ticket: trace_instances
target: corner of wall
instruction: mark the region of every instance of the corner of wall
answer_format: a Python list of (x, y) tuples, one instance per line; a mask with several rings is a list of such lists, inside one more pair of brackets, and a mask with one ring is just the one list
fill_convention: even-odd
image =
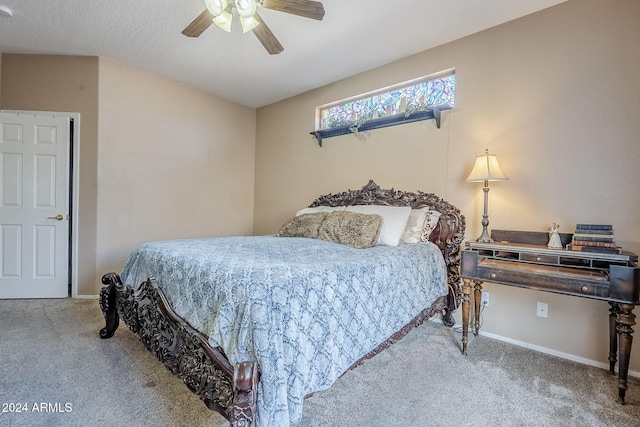
[(3, 54), (4, 53), (0, 52), (0, 108), (2, 108), (2, 60)]

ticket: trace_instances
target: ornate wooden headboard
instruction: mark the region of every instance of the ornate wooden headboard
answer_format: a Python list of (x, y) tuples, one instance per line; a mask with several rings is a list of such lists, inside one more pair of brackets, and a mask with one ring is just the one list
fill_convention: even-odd
[(460, 251), (464, 238), (466, 222), (459, 209), (435, 194), (419, 192), (408, 192), (391, 189), (382, 189), (372, 180), (360, 190), (351, 190), (336, 194), (323, 195), (315, 200), (309, 207), (328, 206), (370, 205), (409, 206), (415, 209), (427, 206), (441, 213), (438, 224), (428, 239), (441, 249), (447, 267), (449, 290), (443, 321), (446, 325), (451, 326), (455, 323), (450, 315), (460, 304), (462, 297), (460, 281)]

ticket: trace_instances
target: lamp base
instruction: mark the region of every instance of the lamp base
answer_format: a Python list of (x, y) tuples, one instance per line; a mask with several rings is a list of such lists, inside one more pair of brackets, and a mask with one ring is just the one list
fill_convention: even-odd
[(489, 189), (487, 180), (483, 188), (484, 196), (484, 210), (482, 219), (481, 223), (483, 228), (480, 237), (475, 241), (482, 243), (493, 243), (494, 241), (489, 234), (488, 229), (489, 224), (488, 209), (488, 193)]
[(490, 236), (486, 227), (483, 227), (483, 229), (482, 233), (478, 238), (476, 241), (480, 243), (493, 243), (494, 241)]

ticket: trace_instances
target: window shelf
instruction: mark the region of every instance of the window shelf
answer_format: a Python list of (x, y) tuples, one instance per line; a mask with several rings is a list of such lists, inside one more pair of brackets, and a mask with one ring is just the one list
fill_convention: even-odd
[(355, 123), (353, 123), (328, 129), (318, 130), (310, 132), (316, 139), (321, 148), (323, 139), (352, 133), (365, 131), (419, 121), (434, 119), (437, 128), (440, 128), (441, 122), (441, 111), (452, 109), (450, 105), (439, 105), (439, 106), (423, 110), (419, 110), (408, 113), (401, 113), (385, 117), (370, 119), (364, 122), (354, 130)]

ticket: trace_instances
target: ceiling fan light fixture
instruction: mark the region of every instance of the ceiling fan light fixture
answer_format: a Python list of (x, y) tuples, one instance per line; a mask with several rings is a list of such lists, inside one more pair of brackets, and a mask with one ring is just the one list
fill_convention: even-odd
[(270, 55), (280, 54), (284, 49), (276, 37), (271, 31), (256, 10), (258, 6), (262, 8), (321, 21), (325, 15), (325, 11), (321, 1), (313, 0), (204, 0), (206, 8), (181, 31), (184, 36), (195, 38), (199, 36), (214, 23), (224, 31), (231, 32), (234, 9), (238, 15), (244, 33), (252, 31), (258, 40)]
[(237, 10), (240, 17), (245, 18), (251, 18), (255, 14), (257, 6), (256, 0), (236, 0), (235, 5)]
[(232, 15), (224, 9), (219, 16), (214, 17), (213, 21), (218, 27), (227, 32), (231, 32)]

